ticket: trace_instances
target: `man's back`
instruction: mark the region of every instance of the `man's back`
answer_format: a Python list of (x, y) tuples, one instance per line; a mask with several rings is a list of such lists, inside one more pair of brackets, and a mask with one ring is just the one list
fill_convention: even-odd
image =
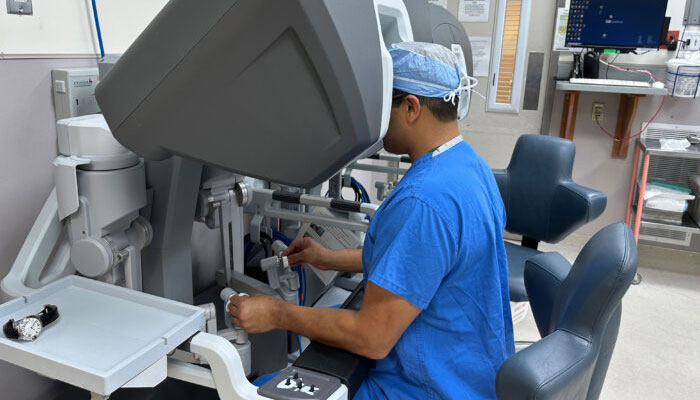
[(502, 237), (505, 224), (505, 212), (496, 184), (489, 168), (470, 146), (458, 138), (435, 152), (424, 155), (417, 160), (393, 193), (384, 203), (372, 222), (363, 251), (364, 278), (404, 298), (423, 310), (407, 330), (387, 357), (379, 362), (355, 398), (495, 398), (494, 381), (498, 368), (513, 352), (513, 335), (508, 293), (507, 261)]

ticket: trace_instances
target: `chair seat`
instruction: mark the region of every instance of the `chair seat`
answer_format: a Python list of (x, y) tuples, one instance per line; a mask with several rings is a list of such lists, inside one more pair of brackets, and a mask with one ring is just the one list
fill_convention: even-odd
[(521, 302), (528, 301), (527, 291), (526, 290), (524, 280), (524, 274), (525, 264), (528, 259), (543, 252), (515, 244), (509, 242), (505, 242), (505, 247), (507, 255), (509, 274), (509, 289), (511, 302)]

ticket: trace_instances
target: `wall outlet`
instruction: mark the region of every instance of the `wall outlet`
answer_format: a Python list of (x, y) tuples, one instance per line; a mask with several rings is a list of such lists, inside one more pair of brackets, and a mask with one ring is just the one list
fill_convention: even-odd
[(29, 15), (33, 15), (32, 0), (6, 0), (8, 14)]
[(592, 120), (595, 121), (603, 121), (604, 117), (605, 104), (601, 103), (593, 103)]
[(684, 50), (695, 51), (700, 50), (700, 31), (693, 31), (691, 32), (686, 32), (683, 37), (684, 42), (685, 41), (689, 41), (689, 43), (684, 49)]

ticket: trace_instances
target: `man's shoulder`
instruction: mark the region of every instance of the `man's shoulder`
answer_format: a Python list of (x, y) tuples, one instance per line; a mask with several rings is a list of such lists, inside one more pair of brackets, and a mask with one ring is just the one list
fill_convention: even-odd
[(491, 214), (501, 201), (499, 192), (492, 171), (488, 165), (466, 142), (451, 151), (438, 156), (430, 166), (422, 171), (420, 178), (412, 181), (403, 191), (402, 196), (412, 196), (424, 202), (449, 221), (466, 221), (476, 217), (482, 218), (486, 215)]
[[(451, 206), (462, 204), (473, 197), (477, 188), (487, 186), (489, 179), (493, 179), (490, 170), (483, 159), (464, 143), (465, 146), (459, 146), (446, 153), (436, 157), (421, 170), (418, 177), (405, 187), (405, 195), (410, 195), (420, 199), (439, 208), (445, 202)], [(454, 204), (456, 200), (459, 204)]]

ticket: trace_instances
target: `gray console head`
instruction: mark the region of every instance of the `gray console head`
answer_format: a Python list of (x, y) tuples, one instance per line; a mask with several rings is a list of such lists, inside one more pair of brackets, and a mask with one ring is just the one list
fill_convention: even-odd
[[(391, 23), (379, 22), (377, 2), (392, 0), (208, 0), (205, 7), (199, 1), (171, 0), (134, 43), (120, 58), (96, 89), (97, 100), (114, 135), (124, 146), (147, 159), (160, 160), (177, 155), (249, 176), (300, 187), (312, 187), (319, 184), (380, 141), (386, 130), (391, 99), (391, 64), (387, 65), (382, 30), (393, 29)], [(404, 23), (410, 33), (406, 14)]]
[(435, 4), (430, 4), (430, 16), (433, 38), (433, 42), (443, 45), (450, 48), (452, 44), (458, 44), (462, 47), (467, 65), (468, 75), (473, 77), (473, 61), (471, 45), (467, 34), (462, 24), (454, 15), (444, 8)]
[(467, 34), (461, 22), (451, 13), (443, 7), (435, 4), (431, 4), (424, 0), (404, 0), (405, 5), (411, 20), (411, 24), (415, 41), (440, 44), (448, 48), (453, 44), (458, 44), (461, 46), (465, 56), (469, 76), (473, 76), (473, 63), (471, 45)]

